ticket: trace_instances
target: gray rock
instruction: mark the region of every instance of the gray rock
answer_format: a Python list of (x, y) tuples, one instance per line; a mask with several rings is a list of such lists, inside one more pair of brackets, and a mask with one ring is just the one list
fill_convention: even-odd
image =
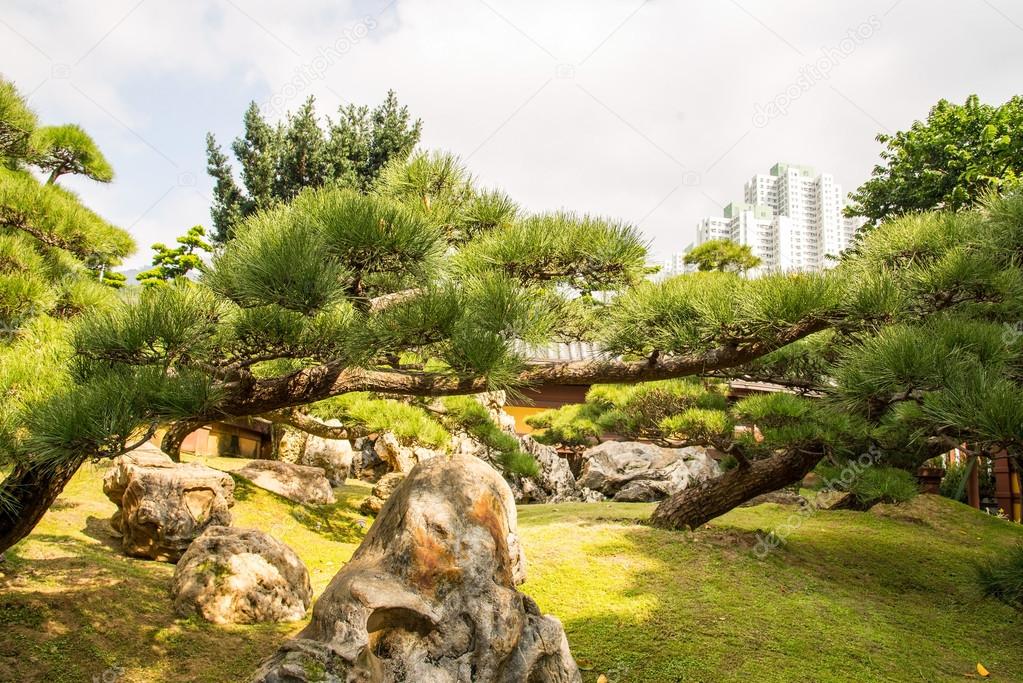
[(740, 507), (751, 507), (766, 503), (771, 503), (781, 505), (785, 505), (806, 506), (808, 503), (807, 499), (792, 490), (786, 489), (782, 489), (777, 491), (762, 494), (742, 504)]
[[(350, 441), (341, 439), (326, 439), (312, 435), (308, 435), (303, 452), (298, 460), (298, 464), (321, 468), (332, 486), (342, 486), (350, 475), (353, 461), (355, 455)], [(342, 424), (337, 420), (329, 420), (328, 424)]]
[(244, 467), (233, 472), (254, 484), (296, 502), (307, 504), (328, 504), (336, 502), (333, 491), (321, 468), (293, 464), (281, 461), (265, 460), (252, 460)]
[(114, 533), (121, 536), (123, 551), (130, 556), (175, 562), (196, 537), (211, 525), (229, 525), (231, 521), (230, 507), (234, 505), (234, 482), (229, 474), (195, 463), (181, 464), (173, 462), (160, 452), (136, 451), (114, 459), (112, 468), (104, 477), (103, 491), (119, 507), (110, 521)]
[(525, 560), (517, 538), (515, 505), (508, 485), (494, 469), (478, 458), (457, 455), (429, 460), (417, 466), (390, 497), (359, 549), (317, 601), (310, 624), (261, 666), (252, 681), (268, 683), (383, 681), (427, 683), (486, 682), (581, 683), (581, 675), (570, 653), (564, 630), (556, 618), (542, 615), (534, 602), (514, 588), (525, 579)]
[(662, 499), (693, 484), (719, 475), (720, 469), (715, 461), (700, 447), (669, 449), (646, 443), (608, 441), (585, 451), (582, 456), (583, 462), (577, 484), (581, 487), (595, 490), (618, 501), (648, 502)]
[(292, 549), (262, 531), (221, 526), (210, 526), (192, 542), (177, 564), (172, 583), (175, 612), (182, 617), (197, 615), (209, 622), (220, 624), (242, 624), (297, 621), (304, 617), (312, 601), (312, 590), (307, 569)]

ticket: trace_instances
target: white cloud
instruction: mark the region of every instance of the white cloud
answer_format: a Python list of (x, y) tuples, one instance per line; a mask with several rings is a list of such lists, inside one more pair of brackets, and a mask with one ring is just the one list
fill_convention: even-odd
[[(203, 172), (203, 136), (212, 129), (225, 144), (237, 133), (246, 101), (265, 102), (310, 65), (321, 49), (336, 46), (369, 16), (375, 28), (347, 44), (341, 55), (296, 92), (293, 107), (308, 94), (316, 94), (323, 113), (331, 113), (342, 100), (374, 105), (390, 87), (424, 122), (424, 145), (457, 151), (484, 183), (503, 187), (531, 210), (567, 208), (640, 222), (660, 253), (680, 249), (692, 238), (694, 221), (739, 195), (744, 179), (782, 159), (832, 170), (849, 191), (866, 178), (879, 151), (873, 137), (883, 127), (903, 129), (941, 96), (960, 100), (969, 92), (998, 103), (1012, 95), (1022, 63), (1019, 29), (984, 4), (881, 0), (842, 4), (795, 1), (740, 0), (716, 3), (625, 0), (554, 2), (498, 0), (418, 0), (293, 3), (233, 0), (187, 3), (126, 2), (17, 2), (5, 9), (0, 31), (0, 64), (32, 98), (44, 121), (79, 120), (97, 137), (120, 175), (109, 189), (75, 185), (109, 219), (132, 228), (141, 246), (169, 240), (196, 222), (208, 223), (209, 183)], [(873, 15), (880, 28), (761, 129), (752, 124), (756, 104), (770, 101), (796, 80), (804, 67)], [(197, 188), (179, 187), (181, 173), (197, 174)], [(1023, 12), (1004, 5), (1001, 10), (1023, 24)], [(54, 78), (54, 65), (68, 65), (67, 78)]]

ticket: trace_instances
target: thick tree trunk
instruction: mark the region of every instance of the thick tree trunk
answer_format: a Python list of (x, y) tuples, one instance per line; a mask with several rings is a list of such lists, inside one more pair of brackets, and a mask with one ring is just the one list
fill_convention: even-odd
[(694, 529), (759, 495), (777, 490), (802, 479), (822, 458), (824, 454), (797, 452), (780, 453), (767, 459), (753, 461), (747, 465), (740, 465), (718, 477), (703, 482), (695, 487), (682, 490), (661, 502), (654, 511), (650, 521), (657, 526), (674, 529)]
[(183, 420), (173, 423), (169, 426), (162, 439), (160, 448), (175, 462), (180, 462), (180, 449), (186, 437), (205, 423), (188, 420)]
[(0, 553), (5, 551), (30, 533), (46, 512), (84, 461), (84, 458), (77, 458), (64, 464), (54, 467), (34, 467), (18, 464), (0, 485)]

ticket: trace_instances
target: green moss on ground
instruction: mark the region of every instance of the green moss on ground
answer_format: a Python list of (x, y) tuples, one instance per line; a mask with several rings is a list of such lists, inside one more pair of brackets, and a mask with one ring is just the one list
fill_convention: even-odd
[[(880, 506), (871, 512), (823, 512), (802, 521), (783, 546), (760, 560), (754, 551), (757, 535), (789, 522), (794, 509), (772, 505), (736, 510), (697, 532), (668, 532), (641, 525), (653, 506), (638, 504), (564, 504), (520, 507), (520, 532), (529, 561), (529, 579), (523, 589), (563, 621), (588, 683), (602, 673), (614, 682), (737, 681), (960, 681), (981, 661), (992, 673), (992, 680), (1023, 681), (1023, 618), (1008, 607), (982, 597), (973, 579), (973, 562), (996, 555), (1023, 539), (1023, 530), (948, 500), (924, 496), (905, 506)], [(32, 535), (9, 552), (0, 576), (0, 681), (44, 682), (85, 681), (112, 669), (124, 671), (119, 681), (243, 681), (260, 660), (305, 624), (220, 627), (174, 616), (168, 592), (173, 565), (122, 557), (106, 528), (114, 506), (101, 494), (102, 467), (84, 467)], [(320, 508), (301, 506), (240, 480), (233, 515), (236, 526), (260, 528), (288, 543), (306, 561), (317, 596), (351, 555), (371, 521), (356, 510), (370, 488), (360, 483), (338, 490), (338, 503)], [(206, 463), (234, 470), (246, 461), (211, 457)]]

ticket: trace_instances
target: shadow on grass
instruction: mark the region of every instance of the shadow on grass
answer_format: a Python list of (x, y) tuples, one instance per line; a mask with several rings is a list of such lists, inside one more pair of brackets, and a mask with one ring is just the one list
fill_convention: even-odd
[(183, 680), (192, 681), (224, 681), (245, 680), (263, 659), (297, 628), (296, 624), (222, 627), (175, 617), (168, 589), (174, 565), (136, 560), (113, 555), (105, 548), (67, 535), (33, 535), (28, 542), (8, 551), (9, 561), (3, 565), (6, 575), (0, 582), (0, 680), (30, 683), (106, 680), (119, 668), (125, 681)]
[(122, 545), (120, 537), (115, 535), (111, 526), (109, 519), (101, 518), (89, 515), (86, 520), (85, 527), (81, 530), (83, 534), (97, 541), (109, 549), (118, 553), (122, 553)]
[(232, 474), (235, 481), (235, 497), (237, 501), (254, 502), (256, 496), (266, 496), (272, 499), (276, 505), (286, 508), (290, 516), (297, 522), (310, 531), (328, 540), (343, 543), (359, 543), (368, 529), (370, 522), (363, 520), (355, 514), (356, 505), (354, 501), (358, 499), (358, 490), (345, 487), (339, 489), (338, 501), (332, 504), (318, 505), (309, 505), (296, 502), (278, 494), (260, 487), (241, 476)]
[[(556, 589), (547, 594), (542, 584), (536, 590), (545, 610), (562, 616), (573, 652), (587, 668), (583, 680), (590, 683), (602, 672), (611, 681), (673, 682), (678, 681), (823, 681), (890, 680), (923, 681), (962, 679), (981, 661), (1002, 680), (1023, 680), (1023, 634), (1017, 614), (982, 597), (972, 581), (972, 564), (1004, 543), (1001, 534), (964, 544), (960, 536), (948, 537), (913, 522), (877, 519), (865, 513), (827, 513), (808, 522), (779, 549), (759, 560), (750, 544), (753, 531), (721, 521), (691, 534), (622, 526), (596, 530), (580, 526), (585, 565), (542, 569), (538, 582), (557, 581)], [(741, 522), (762, 521), (752, 515)]]

